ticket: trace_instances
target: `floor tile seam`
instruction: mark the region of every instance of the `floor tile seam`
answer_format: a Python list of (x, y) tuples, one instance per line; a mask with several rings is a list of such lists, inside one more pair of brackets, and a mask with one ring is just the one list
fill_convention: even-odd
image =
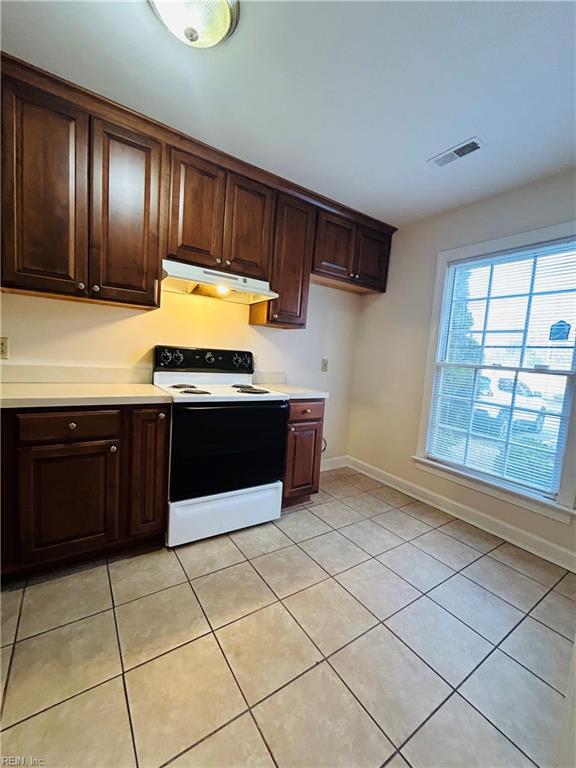
[(18, 636), (24, 600), (28, 584), (28, 578), (25, 578), (24, 583), (20, 597), (20, 602), (18, 608), (18, 612), (14, 636), (14, 640), (11, 645), (12, 645), (6, 678), (3, 687), (3, 695), (0, 710), (0, 718), (3, 716), (7, 698), (8, 688), (10, 681), (14, 657), (15, 653), (16, 639)]
[[(132, 713), (129, 700), (125, 675), (125, 667), (116, 613), (113, 607), (113, 614), (116, 639), (120, 663), (123, 691), (127, 712), (131, 737), (132, 748), (136, 767), (138, 768), (139, 762)], [(106, 570), (110, 592), (112, 598), (112, 583), (109, 565), (106, 561)]]
[[(499, 558), (492, 557), (492, 553), (504, 545), (500, 545), (486, 554), (490, 558), (501, 565), (505, 566), (535, 583), (544, 587), (549, 588), (551, 584), (546, 584), (520, 570), (516, 567), (498, 559)], [(553, 585), (556, 585), (565, 576), (568, 571), (565, 570), (556, 580)], [(551, 565), (555, 566), (555, 564), (550, 561), (540, 558)], [(518, 546), (504, 540), (503, 544), (510, 544), (513, 546)], [(528, 550), (523, 550), (520, 546), (518, 548), (532, 555)], [(535, 558), (540, 556), (534, 555)]]

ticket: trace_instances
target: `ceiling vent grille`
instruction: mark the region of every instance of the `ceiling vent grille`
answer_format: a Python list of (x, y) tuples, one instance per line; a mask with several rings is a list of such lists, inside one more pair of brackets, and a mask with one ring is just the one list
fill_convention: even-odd
[(482, 143), (476, 136), (460, 144), (429, 159), (428, 162), (432, 163), (438, 167), (442, 167), (481, 149)]

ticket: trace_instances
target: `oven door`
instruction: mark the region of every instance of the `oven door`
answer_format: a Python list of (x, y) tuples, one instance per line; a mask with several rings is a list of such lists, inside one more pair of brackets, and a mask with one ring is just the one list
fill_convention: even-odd
[(173, 412), (170, 494), (172, 502), (262, 485), (283, 479), (288, 415), (288, 403), (284, 401), (267, 401), (258, 403), (235, 403), (175, 405)]

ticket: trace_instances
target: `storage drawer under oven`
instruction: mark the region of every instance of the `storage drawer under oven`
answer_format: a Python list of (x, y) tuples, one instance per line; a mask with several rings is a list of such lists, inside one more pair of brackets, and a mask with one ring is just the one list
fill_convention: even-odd
[(17, 415), (17, 435), (20, 443), (65, 442), (71, 441), (118, 437), (120, 433), (120, 426), (121, 422), (119, 410), (111, 410), (89, 411), (53, 411), (42, 413), (23, 413)]

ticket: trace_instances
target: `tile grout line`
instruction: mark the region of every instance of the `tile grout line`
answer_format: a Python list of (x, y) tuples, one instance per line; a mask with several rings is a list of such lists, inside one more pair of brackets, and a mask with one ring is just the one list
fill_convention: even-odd
[(11, 645), (11, 649), (6, 678), (2, 687), (2, 704), (0, 708), (0, 716), (3, 716), (7, 699), (8, 687), (10, 680), (16, 648), (16, 642), (18, 635), (26, 590), (28, 585), (28, 578), (25, 578), (19, 605), (18, 609), (18, 613), (14, 635), (14, 639)]
[(114, 597), (111, 577), (108, 560), (106, 560), (106, 570), (113, 607), (113, 615), (116, 639), (120, 661), (121, 674), (122, 684), (130, 729), (133, 752), (136, 768), (138, 768), (139, 763), (132, 714), (129, 700), (125, 675), (125, 669), (123, 656), (114, 601)]
[[(202, 605), (199, 597), (194, 589), (192, 582), (188, 580), (191, 589), (197, 601), (210, 628), (221, 653), (228, 667), (237, 687), (241, 694), (245, 702), (248, 711), (251, 717), (253, 722), (259, 733), (265, 746), (269, 753), (274, 765), (278, 768), (277, 762), (269, 745), (252, 711), (252, 709), (231, 665), (231, 664), (209, 619)], [(238, 545), (233, 542), (238, 549)], [(179, 559), (178, 555), (175, 556)], [(274, 605), (275, 603), (269, 604)]]

